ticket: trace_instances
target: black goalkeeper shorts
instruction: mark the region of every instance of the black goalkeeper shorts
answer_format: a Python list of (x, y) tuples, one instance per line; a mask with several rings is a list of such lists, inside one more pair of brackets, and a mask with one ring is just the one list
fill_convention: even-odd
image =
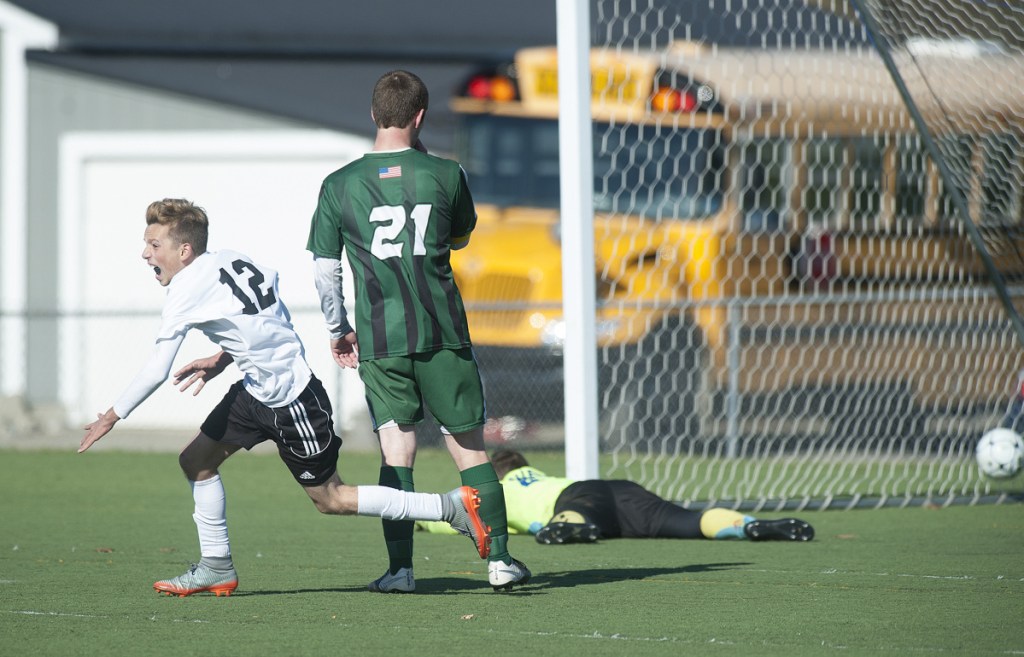
[(662, 529), (667, 520), (682, 513), (689, 514), (632, 481), (624, 480), (585, 480), (570, 484), (557, 498), (554, 509), (555, 515), (563, 511), (576, 511), (598, 526), (602, 538), (650, 538), (664, 535)]

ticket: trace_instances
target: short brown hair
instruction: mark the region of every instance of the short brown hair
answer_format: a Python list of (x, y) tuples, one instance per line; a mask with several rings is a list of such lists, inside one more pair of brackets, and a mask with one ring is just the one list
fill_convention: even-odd
[(199, 255), (206, 252), (208, 239), (208, 218), (204, 209), (185, 199), (176, 199), (166, 198), (160, 201), (155, 201), (148, 206), (146, 213), (147, 225), (159, 224), (169, 226), (168, 236), (179, 244), (190, 244), (194, 253)]
[(526, 459), (520, 452), (509, 450), (497, 450), (492, 454), (490, 459), (499, 480), (511, 471), (529, 465)]
[(400, 70), (395, 70), (384, 74), (375, 85), (372, 97), (371, 108), (377, 128), (406, 128), (411, 124), (419, 110), (427, 110), (429, 99), (428, 90), (420, 78), (411, 72)]

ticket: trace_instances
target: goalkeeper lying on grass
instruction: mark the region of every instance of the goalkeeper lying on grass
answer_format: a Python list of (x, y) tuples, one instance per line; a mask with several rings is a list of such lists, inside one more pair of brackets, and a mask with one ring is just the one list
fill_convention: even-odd
[[(757, 519), (729, 509), (713, 508), (702, 511), (689, 510), (662, 499), (634, 482), (623, 480), (592, 480), (578, 481), (550, 476), (530, 466), (521, 452), (501, 450), (492, 454), (491, 459), (504, 490), (509, 530), (513, 533), (531, 533), (542, 544), (594, 542), (601, 538), (693, 538), (810, 541), (814, 535), (813, 527), (806, 522), (793, 518), (770, 520)], [(454, 533), (446, 522), (417, 522), (417, 528), (436, 533)]]

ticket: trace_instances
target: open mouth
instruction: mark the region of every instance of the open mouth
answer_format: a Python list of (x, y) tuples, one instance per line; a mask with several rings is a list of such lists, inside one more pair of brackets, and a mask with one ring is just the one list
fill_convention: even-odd
[(158, 266), (154, 266), (153, 268), (155, 272), (155, 273), (158, 277), (161, 273), (161, 268)]

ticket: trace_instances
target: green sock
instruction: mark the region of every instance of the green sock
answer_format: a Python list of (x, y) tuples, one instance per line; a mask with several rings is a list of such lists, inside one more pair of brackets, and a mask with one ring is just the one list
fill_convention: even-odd
[(492, 465), (489, 462), (461, 471), (461, 480), (463, 485), (470, 486), (477, 490), (481, 501), (479, 512), (483, 522), (491, 527), (491, 548), (489, 560), (495, 561), (499, 560), (509, 565), (512, 560), (507, 548), (508, 535), (507, 518), (503, 491)]
[[(383, 532), (389, 557), (389, 570), (393, 575), (401, 568), (412, 568), (413, 538), (415, 525), (414, 521), (404, 521), (382, 520)], [(380, 470), (379, 485), (410, 492), (414, 492), (413, 469), (405, 467), (382, 466)]]

